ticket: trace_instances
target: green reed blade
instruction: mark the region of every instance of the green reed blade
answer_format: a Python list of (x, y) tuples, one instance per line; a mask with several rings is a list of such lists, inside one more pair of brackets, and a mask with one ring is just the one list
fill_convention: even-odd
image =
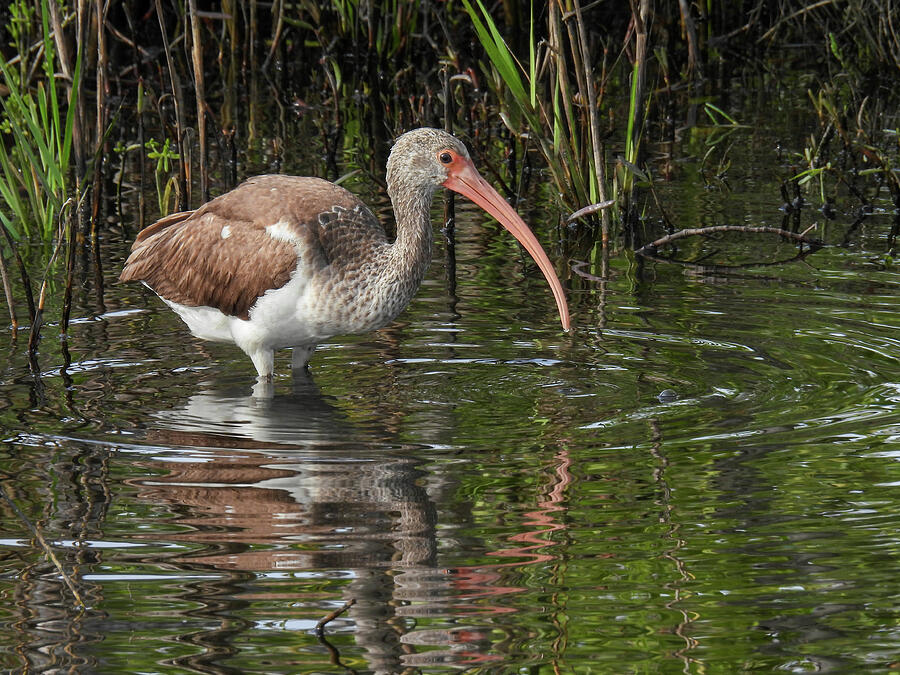
[(476, 0), (481, 13), (484, 19), (484, 24), (469, 0), (462, 0), (476, 30), (477, 36), (489, 59), (516, 100), (520, 103), (531, 100), (526, 93), (515, 61), (510, 50), (489, 13), (480, 0)]

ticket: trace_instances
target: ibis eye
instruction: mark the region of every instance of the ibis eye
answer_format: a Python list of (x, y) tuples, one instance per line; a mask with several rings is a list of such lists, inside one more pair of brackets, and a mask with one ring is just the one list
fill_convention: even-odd
[(439, 156), (440, 161), (445, 164), (450, 164), (453, 160), (452, 154), (447, 151), (443, 151)]

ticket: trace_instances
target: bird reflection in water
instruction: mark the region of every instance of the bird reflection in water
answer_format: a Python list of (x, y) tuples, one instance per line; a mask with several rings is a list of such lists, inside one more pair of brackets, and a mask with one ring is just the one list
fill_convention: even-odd
[[(437, 568), (436, 504), (447, 501), (453, 490), (450, 479), (431, 467), (426, 473), (414, 448), (395, 446), (390, 431), (355, 428), (332, 402), (320, 394), (312, 380), (295, 378), (293, 392), (267, 399), (214, 391), (197, 392), (179, 409), (158, 414), (158, 425), (147, 440), (159, 446), (196, 448), (169, 461), (164, 458), (152, 462), (153, 478), (136, 481), (143, 498), (167, 504), (180, 531), (166, 538), (198, 546), (194, 552), (171, 562), (225, 574), (219, 583), (206, 580), (192, 601), (202, 603), (220, 626), (190, 639), (205, 647), (205, 664), (226, 658), (234, 651), (235, 616), (247, 615), (247, 603), (271, 605), (276, 621), (304, 626), (336, 606), (321, 603), (325, 584), (341, 584), (341, 598), (328, 597), (338, 605), (352, 598), (357, 602), (326, 631), (340, 631), (349, 619), (356, 642), (374, 672), (397, 672), (407, 667), (491, 659), (480, 651), (478, 631), (413, 631), (410, 619), (441, 614), (454, 591), (451, 573)], [(296, 595), (306, 576), (295, 573), (321, 571), (307, 597)], [(428, 643), (430, 650), (415, 654), (411, 645)]]

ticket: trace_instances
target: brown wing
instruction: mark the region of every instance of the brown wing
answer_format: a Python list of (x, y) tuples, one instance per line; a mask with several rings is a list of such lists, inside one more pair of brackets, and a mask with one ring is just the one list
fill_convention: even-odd
[[(320, 214), (332, 212), (335, 207), (358, 210), (362, 205), (351, 193), (320, 179), (283, 176), (261, 176), (248, 181), (232, 191), (213, 200), (195, 211), (167, 216), (139, 233), (120, 277), (120, 281), (143, 281), (163, 298), (183, 305), (215, 307), (225, 314), (247, 319), (256, 300), (268, 290), (283, 286), (297, 267), (299, 250), (304, 253), (303, 265), (326, 266), (331, 256), (323, 249)], [(290, 240), (272, 235), (266, 228), (276, 224), (291, 235)], [(369, 228), (375, 219), (369, 212)]]

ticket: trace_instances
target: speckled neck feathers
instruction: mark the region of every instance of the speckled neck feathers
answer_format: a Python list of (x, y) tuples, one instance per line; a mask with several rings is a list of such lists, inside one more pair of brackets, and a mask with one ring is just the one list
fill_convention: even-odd
[(465, 146), (451, 135), (436, 129), (420, 129), (399, 137), (391, 151), (387, 164), (387, 190), (392, 202), (397, 226), (397, 235), (388, 255), (384, 271), (389, 286), (393, 288), (402, 304), (398, 312), (410, 301), (421, 283), (431, 259), (433, 244), (433, 226), (431, 220), (431, 209), (434, 193), (446, 178), (446, 172), (436, 160), (437, 153), (444, 148), (451, 147), (464, 156), (469, 156)]
[(388, 182), (388, 191), (392, 201), (396, 223), (396, 237), (385, 260), (384, 272), (388, 286), (393, 288), (404, 307), (412, 298), (422, 281), (432, 256), (433, 240), (433, 227), (430, 214), (435, 187), (414, 191), (398, 189), (397, 184)]

